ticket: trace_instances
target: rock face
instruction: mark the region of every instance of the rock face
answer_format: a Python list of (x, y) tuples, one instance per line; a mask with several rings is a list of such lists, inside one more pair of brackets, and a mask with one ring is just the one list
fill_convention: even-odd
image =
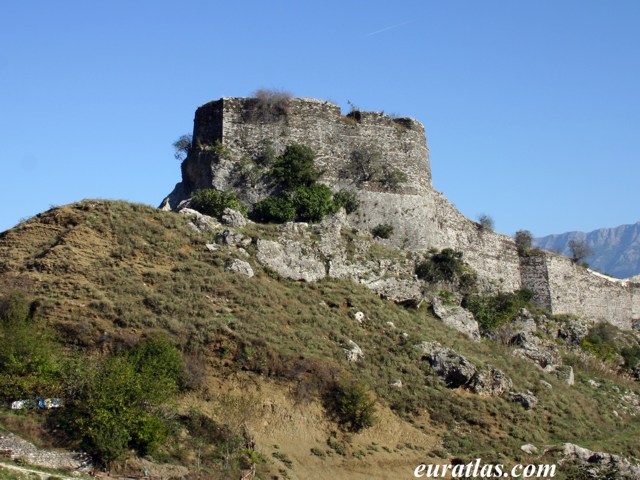
[(432, 299), (432, 305), (435, 315), (442, 320), (444, 324), (463, 333), (473, 340), (480, 341), (480, 333), (478, 323), (470, 312), (459, 306), (451, 305), (447, 305), (440, 299), (436, 297)]
[[(602, 452), (595, 452), (571, 443), (564, 444), (562, 453), (565, 460), (571, 460), (590, 467), (589, 472), (594, 479), (604, 478), (604, 473), (614, 471), (620, 476), (615, 478), (623, 478), (636, 479), (640, 478), (640, 466), (633, 464), (627, 459), (620, 456)], [(614, 478), (608, 476), (606, 478)]]
[(530, 392), (523, 393), (521, 392), (510, 392), (509, 395), (512, 401), (521, 405), (527, 410), (535, 408), (539, 400)]
[[(321, 180), (335, 191), (345, 187), (357, 192), (360, 207), (328, 229), (347, 225), (366, 232), (381, 224), (390, 224), (394, 228), (392, 236), (383, 242), (386, 246), (400, 247), (417, 254), (432, 248), (438, 249), (449, 248), (463, 252), (465, 261), (477, 272), (481, 289), (488, 291), (513, 291), (525, 287), (533, 291), (535, 303), (553, 313), (574, 313), (592, 322), (607, 321), (625, 329), (640, 325), (640, 283), (617, 281), (576, 266), (566, 258), (547, 253), (519, 259), (515, 244), (510, 237), (481, 229), (478, 224), (464, 217), (443, 195), (432, 188), (429, 158), (424, 128), (418, 121), (408, 118), (393, 119), (380, 113), (355, 111), (346, 116), (341, 114), (339, 107), (328, 102), (311, 99), (291, 99), (271, 108), (252, 98), (223, 98), (197, 108), (194, 122), (193, 145), (182, 166), (182, 180), (162, 204), (162, 208), (178, 209), (199, 188), (233, 189), (250, 208), (273, 192), (267, 169), (261, 160), (269, 149), (272, 155), (279, 155), (289, 145), (296, 143), (307, 145), (317, 153), (316, 164), (323, 173)], [(343, 252), (333, 249), (331, 235), (325, 235), (320, 253), (313, 251), (309, 259), (303, 261), (304, 249), (293, 241), (287, 244), (262, 243), (260, 255), (261, 262), (286, 277), (312, 281), (328, 275), (335, 278), (353, 278), (385, 296), (401, 301), (416, 299), (420, 293), (420, 283), (411, 280), (411, 275), (393, 274), (407, 269), (411, 262), (381, 264), (376, 267), (384, 274), (370, 276), (371, 264), (361, 269)], [(381, 159), (384, 166), (407, 177), (396, 190), (381, 182), (359, 177), (350, 166), (357, 155)], [(472, 325), (457, 314), (447, 316), (455, 327), (474, 337)], [(227, 224), (240, 226), (244, 220), (231, 212), (221, 218)], [(209, 228), (196, 218), (194, 229)], [(278, 260), (269, 259), (272, 253)]]
[(463, 387), (474, 393), (484, 396), (498, 396), (509, 391), (512, 386), (512, 381), (500, 370), (489, 365), (478, 368), (464, 357), (453, 350), (442, 346), (436, 342), (424, 342), (416, 346), (425, 353), (425, 357), (435, 372), (446, 384), (450, 388)]
[(235, 259), (225, 267), (225, 270), (229, 272), (236, 273), (249, 277), (254, 277), (254, 271), (249, 263), (238, 259)]

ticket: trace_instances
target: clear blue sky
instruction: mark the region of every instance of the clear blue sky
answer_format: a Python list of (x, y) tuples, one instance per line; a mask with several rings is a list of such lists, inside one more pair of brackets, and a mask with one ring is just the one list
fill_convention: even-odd
[(1, 150), (0, 231), (50, 207), (90, 197), (116, 198), (157, 205), (180, 178), (179, 164), (173, 157), (171, 143), (181, 134), (191, 131), (195, 107), (222, 96), (248, 96), (259, 87), (280, 87), (300, 96), (330, 99), (347, 109), (347, 99), (362, 108), (415, 117), (426, 125), (435, 188), (441, 191), (471, 219), (484, 212), (494, 217), (497, 230), (508, 234), (525, 227), (537, 235), (634, 223), (640, 219), (638, 196), (640, 167), (640, 2), (636, 0), (606, 2), (599, 0), (375, 1), (169, 1), (4, 0), (0, 17), (0, 130)]

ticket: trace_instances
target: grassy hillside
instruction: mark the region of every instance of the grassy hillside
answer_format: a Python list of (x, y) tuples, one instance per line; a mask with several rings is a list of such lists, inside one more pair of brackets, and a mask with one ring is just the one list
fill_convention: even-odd
[[(238, 254), (224, 248), (211, 252), (204, 245), (213, 242), (215, 235), (195, 232), (183, 217), (144, 206), (115, 201), (88, 200), (49, 210), (0, 235), (0, 286), (4, 296), (16, 291), (24, 292), (43, 321), (53, 329), (59, 357), (90, 364), (131, 349), (142, 339), (164, 334), (180, 350), (184, 366), (178, 393), (162, 400), (160, 416), (168, 426), (168, 439), (148, 457), (156, 464), (186, 465), (190, 478), (236, 478), (239, 471), (255, 462), (259, 478), (408, 478), (419, 463), (447, 463), (454, 457), (467, 462), (479, 457), (486, 463), (540, 463), (519, 448), (527, 442), (541, 447), (570, 442), (593, 449), (640, 458), (640, 416), (621, 399), (625, 392), (639, 392), (638, 384), (593, 365), (597, 363), (573, 358), (578, 380), (572, 387), (511, 354), (505, 346), (484, 340), (478, 343), (443, 325), (427, 308), (408, 309), (379, 298), (364, 287), (349, 281), (327, 280), (316, 283), (298, 283), (279, 278), (256, 263), (252, 245), (247, 260), (257, 274), (251, 278), (225, 271), (224, 266)], [(415, 345), (423, 341), (437, 341), (460, 352), (477, 365), (492, 364), (513, 379), (515, 391), (532, 391), (541, 402), (530, 412), (504, 398), (484, 398), (462, 390), (449, 390), (430, 368)], [(60, 414), (12, 413), (4, 408), (0, 424), (43, 444), (77, 446), (77, 439), (59, 430)], [(375, 400), (375, 425), (358, 431), (335, 408), (342, 392), (357, 385), (364, 397)], [(365, 352), (363, 361), (348, 362), (344, 350), (351, 340)], [(251, 225), (244, 232), (255, 237), (272, 237), (275, 226)], [(352, 318), (356, 310), (365, 313), (362, 325)], [(589, 378), (602, 384), (598, 389), (588, 384)], [(541, 385), (540, 379), (552, 384), (551, 390)], [(401, 379), (402, 387), (391, 385)]]

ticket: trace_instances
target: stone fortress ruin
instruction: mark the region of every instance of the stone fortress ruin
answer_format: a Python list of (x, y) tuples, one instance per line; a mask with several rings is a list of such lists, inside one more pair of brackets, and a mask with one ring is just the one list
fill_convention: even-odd
[[(317, 154), (316, 163), (323, 173), (321, 181), (333, 189), (350, 188), (357, 192), (360, 203), (358, 210), (348, 215), (348, 225), (367, 231), (383, 223), (393, 225), (393, 235), (385, 244), (413, 252), (449, 248), (463, 252), (465, 261), (474, 269), (487, 289), (495, 291), (512, 291), (528, 287), (534, 294), (534, 302), (554, 314), (575, 314), (591, 322), (609, 322), (623, 329), (640, 329), (640, 283), (610, 278), (574, 264), (570, 259), (548, 252), (524, 257), (519, 255), (513, 238), (486, 229), (463, 216), (443, 195), (432, 188), (429, 156), (424, 127), (416, 120), (409, 118), (392, 118), (381, 113), (355, 111), (343, 116), (339, 107), (329, 102), (304, 98), (293, 98), (270, 104), (255, 98), (222, 98), (199, 107), (195, 115), (192, 147), (182, 165), (182, 180), (163, 203), (162, 208), (174, 209), (199, 188), (234, 189), (241, 200), (252, 206), (269, 195), (269, 188), (261, 179), (259, 168), (252, 161), (260, 156), (267, 145), (279, 154), (290, 144), (297, 143), (311, 147)], [(402, 173), (403, 182), (397, 190), (385, 188), (363, 175), (356, 178), (344, 169), (357, 152), (379, 156), (383, 165)]]

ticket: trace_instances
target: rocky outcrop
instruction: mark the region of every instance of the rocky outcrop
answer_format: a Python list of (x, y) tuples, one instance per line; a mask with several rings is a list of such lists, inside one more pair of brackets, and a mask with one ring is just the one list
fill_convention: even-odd
[[(640, 283), (616, 280), (577, 266), (564, 257), (547, 253), (519, 257), (514, 241), (510, 237), (489, 231), (463, 216), (443, 195), (432, 188), (430, 166), (424, 127), (412, 118), (394, 119), (377, 112), (352, 112), (346, 117), (335, 104), (312, 99), (289, 99), (274, 110), (251, 98), (223, 98), (202, 106), (196, 110), (192, 148), (182, 165), (182, 180), (161, 206), (172, 210), (188, 207), (191, 193), (199, 188), (233, 189), (250, 208), (273, 192), (275, 187), (262, 160), (268, 144), (272, 156), (282, 153), (289, 144), (298, 143), (310, 146), (317, 154), (316, 165), (324, 173), (320, 181), (336, 191), (345, 187), (357, 192), (360, 208), (319, 230), (320, 248), (307, 252), (307, 245), (293, 239), (260, 245), (261, 263), (285, 277), (310, 281), (328, 276), (335, 278), (352, 278), (384, 296), (402, 302), (422, 299), (422, 285), (411, 277), (416, 256), (429, 249), (449, 248), (464, 252), (465, 261), (477, 272), (481, 291), (514, 291), (524, 287), (533, 291), (535, 304), (553, 313), (573, 313), (591, 322), (607, 321), (627, 330), (640, 325)], [(393, 235), (380, 243), (386, 247), (402, 248), (415, 256), (375, 262), (370, 259), (349, 257), (361, 247), (356, 239), (347, 250), (337, 247), (339, 232), (347, 227), (365, 233), (381, 224), (393, 225)], [(380, 181), (360, 177), (352, 167), (353, 158), (384, 158), (384, 167), (405, 179), (393, 188)], [(444, 315), (454, 327), (475, 338), (473, 325), (458, 311)], [(221, 218), (228, 225), (242, 226), (245, 220), (235, 213), (226, 213)], [(198, 230), (217, 228), (198, 216), (193, 223)]]
[(195, 230), (201, 232), (212, 232), (216, 231), (220, 228), (220, 224), (215, 218), (202, 214), (195, 210), (187, 208), (183, 208), (178, 212), (182, 215), (188, 218), (191, 222), (189, 225)]
[(229, 208), (225, 208), (222, 213), (221, 219), (221, 223), (233, 227), (240, 228), (246, 226), (248, 221), (242, 213), (236, 210)]
[(607, 478), (615, 478), (609, 475), (616, 474), (616, 478), (627, 479), (640, 479), (640, 466), (636, 463), (632, 463), (627, 459), (617, 455), (601, 452), (595, 452), (571, 443), (565, 443), (562, 450), (563, 460), (575, 462), (586, 467), (586, 471), (595, 479)]
[(460, 306), (454, 305), (448, 305), (438, 297), (431, 298), (432, 306), (435, 316), (441, 320), (446, 325), (463, 333), (473, 340), (480, 341), (480, 333), (478, 324), (472, 313)]
[(538, 399), (530, 392), (523, 393), (521, 392), (510, 392), (509, 395), (512, 401), (519, 404), (527, 410), (534, 409), (538, 403)]
[(240, 274), (249, 277), (254, 277), (254, 271), (249, 263), (238, 259), (234, 259), (225, 267), (225, 271)]
[(423, 342), (417, 346), (425, 354), (424, 359), (428, 361), (435, 373), (441, 378), (449, 388), (455, 388), (462, 387), (474, 393), (484, 396), (499, 396), (510, 390), (513, 382), (500, 370), (489, 365), (479, 368), (463, 356), (449, 348), (443, 347), (437, 342)]

